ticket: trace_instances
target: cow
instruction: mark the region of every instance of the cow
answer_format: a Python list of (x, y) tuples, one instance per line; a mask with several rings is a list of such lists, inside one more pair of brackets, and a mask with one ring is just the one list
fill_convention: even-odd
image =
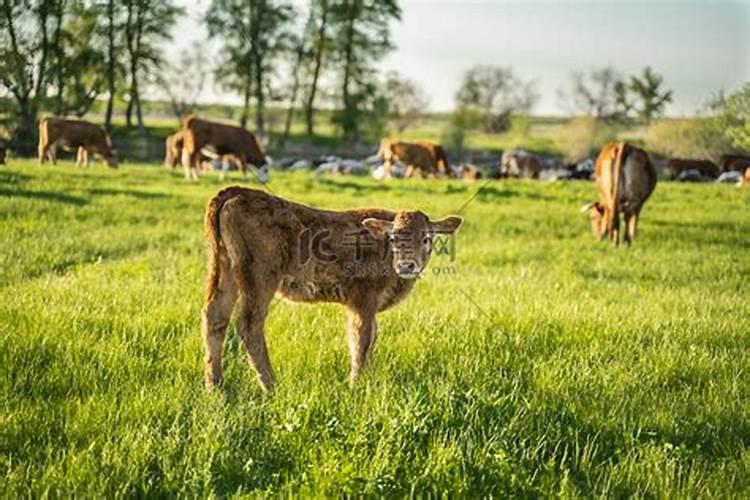
[(407, 166), (404, 177), (414, 177), (418, 172), (425, 177), (436, 177), (450, 176), (451, 172), (445, 151), (440, 145), (427, 141), (409, 142), (387, 139), (383, 139), (380, 144), (377, 156), (384, 164), (385, 177), (391, 177), (391, 169), (394, 163), (399, 162)]
[(183, 140), (182, 163), (185, 170), (185, 176), (189, 179), (193, 178), (197, 179), (197, 170), (199, 166), (201, 150), (208, 147), (219, 156), (231, 155), (239, 161), (242, 172), (246, 176), (247, 164), (254, 165), (258, 170), (257, 176), (260, 182), (266, 182), (268, 178), (268, 161), (254, 135), (243, 128), (201, 119), (194, 116), (187, 116), (183, 123)]
[(640, 212), (643, 205), (655, 188), (657, 180), (656, 171), (647, 153), (643, 150), (626, 143), (609, 143), (601, 150), (595, 165), (595, 177), (599, 200), (583, 207), (582, 212), (588, 211), (591, 217), (592, 229), (596, 237), (601, 240), (607, 237), (615, 246), (619, 244), (619, 231), (620, 213), (623, 213), (626, 230), (624, 241), (629, 245), (634, 241)]
[(750, 168), (750, 157), (742, 155), (730, 154), (725, 154), (720, 158), (721, 172), (736, 171), (743, 173), (748, 168)]
[(707, 160), (680, 159), (676, 158), (671, 158), (667, 164), (667, 169), (672, 179), (677, 179), (682, 172), (689, 170), (697, 170), (702, 177), (707, 177), (713, 179), (717, 178), (720, 174), (719, 167), (711, 161)]
[(502, 177), (515, 177), (537, 179), (543, 169), (543, 163), (540, 157), (524, 149), (513, 149), (503, 153), (501, 157), (500, 169)]
[(57, 148), (61, 147), (67, 150), (76, 151), (76, 164), (88, 166), (90, 153), (102, 158), (109, 167), (117, 168), (118, 162), (116, 152), (112, 147), (111, 141), (105, 130), (100, 126), (83, 120), (49, 116), (42, 118), (39, 123), (39, 135), (38, 154), (40, 165), (48, 159), (56, 165), (57, 153)]
[(165, 154), (164, 165), (165, 167), (174, 169), (181, 161), (183, 145), (183, 131), (178, 131), (168, 136), (165, 141)]
[(392, 307), (407, 297), (430, 259), (435, 236), (453, 234), (462, 223), (462, 218), (453, 215), (433, 222), (421, 211), (392, 211), (374, 208), (342, 211), (322, 210), (285, 200), (262, 191), (238, 187), (231, 187), (221, 191), (209, 201), (205, 215), (205, 229), (208, 246), (208, 276), (205, 301), (202, 311), (202, 332), (205, 348), (205, 381), (208, 391), (216, 387), (223, 381), (222, 350), (226, 329), (235, 305), (239, 301), (238, 332), (263, 390), (270, 390), (275, 383), (265, 340), (264, 325), (273, 295), (295, 302), (330, 302), (342, 304), (346, 309), (347, 337), (351, 360), (349, 380), (352, 384), (363, 368), (372, 350), (377, 334), (376, 314)]

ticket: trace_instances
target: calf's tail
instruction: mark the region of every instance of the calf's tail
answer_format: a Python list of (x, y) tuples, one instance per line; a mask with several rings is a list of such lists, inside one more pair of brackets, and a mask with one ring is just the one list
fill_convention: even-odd
[(210, 200), (207, 206), (204, 222), (205, 236), (206, 236), (208, 257), (208, 267), (209, 275), (206, 288), (206, 299), (211, 300), (217, 289), (220, 277), (222, 253), (226, 252), (222, 244), (220, 221), (221, 210), (225, 203), (235, 195), (237, 188), (229, 188), (221, 191)]

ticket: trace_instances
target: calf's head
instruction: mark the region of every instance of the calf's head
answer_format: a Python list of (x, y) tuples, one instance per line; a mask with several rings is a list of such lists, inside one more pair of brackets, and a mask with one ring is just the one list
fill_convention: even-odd
[(433, 222), (423, 213), (418, 211), (412, 212), (405, 211), (397, 214), (393, 221), (371, 218), (365, 219), (362, 223), (376, 239), (387, 239), (391, 249), (393, 269), (399, 277), (407, 279), (415, 279), (422, 273), (430, 258), (432, 251), (433, 240), (436, 235), (451, 235), (459, 228), (463, 221), (462, 217), (450, 216)]

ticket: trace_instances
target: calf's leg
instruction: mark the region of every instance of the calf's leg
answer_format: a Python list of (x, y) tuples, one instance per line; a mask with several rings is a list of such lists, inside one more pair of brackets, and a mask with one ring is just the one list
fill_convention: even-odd
[(257, 375), (262, 388), (266, 391), (270, 390), (274, 384), (275, 379), (268, 353), (264, 331), (265, 322), (271, 297), (259, 296), (249, 296), (243, 291), (240, 301), (241, 307), (239, 321), (239, 334), (242, 339), (251, 364)]
[(349, 378), (350, 384), (354, 383), (362, 371), (373, 348), (377, 333), (377, 327), (374, 309), (353, 309), (349, 308), (346, 313), (347, 329), (347, 340), (351, 358), (351, 368)]
[(209, 391), (223, 382), (222, 353), (226, 330), (237, 298), (236, 287), (229, 272), (227, 260), (222, 259), (213, 265), (218, 266), (210, 272), (218, 274), (218, 279), (210, 278), (207, 290), (207, 298), (202, 310), (202, 330), (205, 349), (205, 386)]

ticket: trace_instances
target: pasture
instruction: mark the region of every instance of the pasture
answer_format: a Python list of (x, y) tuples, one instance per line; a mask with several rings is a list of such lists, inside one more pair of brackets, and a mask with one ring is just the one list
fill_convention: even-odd
[(748, 497), (750, 491), (750, 192), (733, 186), (660, 183), (643, 211), (639, 239), (631, 250), (594, 242), (580, 206), (594, 199), (594, 184), (492, 181), (476, 194), (483, 183), (418, 180), (379, 183), (367, 178), (322, 177), (274, 172), (268, 188), (277, 195), (327, 208), (374, 206), (421, 209), (435, 217), (461, 212), (466, 220), (455, 241), (455, 259), (437, 254), (407, 301), (379, 317), (380, 333), (371, 364), (353, 389), (346, 384), (349, 361), (338, 305), (295, 305), (275, 300), (267, 324), (267, 338), (279, 385), (271, 395), (261, 393), (232, 325), (227, 336), (224, 391), (207, 395), (203, 389), (199, 315), (206, 272), (202, 220), (205, 203), (220, 187), (242, 181), (237, 174), (222, 184), (214, 174), (187, 184), (178, 171), (128, 163), (115, 172), (96, 165), (84, 171), (65, 161), (55, 168), (18, 160), (0, 170), (0, 469), (2, 498), (49, 495), (96, 497), (160, 495), (199, 497), (241, 494), (408, 496), (545, 496)]

